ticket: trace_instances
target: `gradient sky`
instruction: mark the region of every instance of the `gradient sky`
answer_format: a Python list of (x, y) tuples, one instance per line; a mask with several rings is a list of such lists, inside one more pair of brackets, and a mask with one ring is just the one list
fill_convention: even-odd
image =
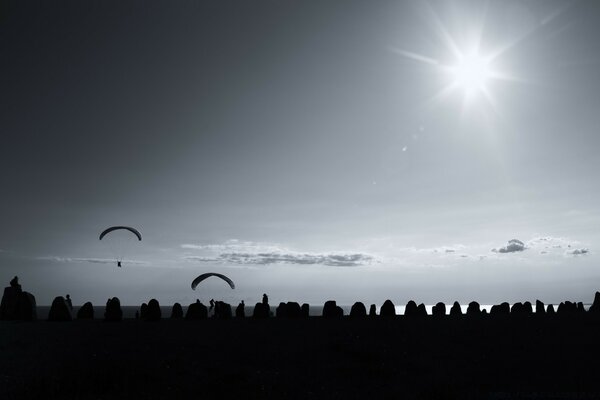
[[(70, 293), (76, 305), (89, 300), (102, 305), (112, 295), (133, 306), (154, 297), (163, 304), (215, 298), (252, 304), (266, 291), (274, 302), (289, 300), (319, 304), (331, 298), (341, 303), (393, 301), (401, 305), (410, 299), (426, 303), (478, 300), (482, 305), (502, 301), (591, 301), (600, 284), (599, 244), (600, 98), (600, 2), (594, 1), (497, 0), (483, 1), (217, 1), (118, 1), (7, 2), (0, 6), (0, 185), (0, 284), (18, 274), (24, 289), (36, 295), (38, 304), (49, 304), (55, 296)], [(504, 77), (487, 81), (489, 98), (479, 93), (466, 101), (462, 89), (443, 91), (453, 81), (441, 66), (456, 64), (452, 43), (463, 52), (478, 41), (480, 55), (496, 54), (491, 66)], [(114, 245), (97, 240), (100, 232), (110, 225), (138, 227), (145, 239), (140, 243), (125, 240), (124, 268), (116, 268)], [(237, 282), (235, 292), (214, 278), (192, 292), (190, 281), (201, 272), (222, 272)], [(524, 242), (524, 251), (498, 252), (512, 238)]]

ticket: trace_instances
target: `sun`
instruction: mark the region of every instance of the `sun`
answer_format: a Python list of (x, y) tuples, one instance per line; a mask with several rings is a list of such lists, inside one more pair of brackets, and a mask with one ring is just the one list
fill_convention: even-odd
[(402, 50), (395, 50), (402, 55), (428, 65), (446, 77), (446, 83), (430, 99), (436, 100), (454, 95), (462, 99), (462, 110), (466, 111), (476, 105), (480, 108), (485, 108), (486, 103), (494, 109), (496, 104), (493, 94), (493, 87), (496, 81), (507, 81), (515, 79), (504, 71), (499, 71), (495, 64), (498, 54), (494, 53), (485, 53), (481, 46), (460, 46), (448, 36), (450, 44), (448, 49), (454, 57), (446, 62), (415, 53)]
[(460, 56), (456, 64), (447, 68), (453, 80), (452, 85), (459, 89), (462, 89), (466, 94), (471, 96), (480, 93), (485, 92), (487, 88), (486, 85), (493, 75), (489, 62), (486, 58), (475, 52), (469, 54)]
[[(512, 64), (501, 60), (509, 50), (520, 43), (520, 39), (494, 41), (486, 40), (489, 36), (484, 35), (486, 28), (486, 11), (482, 10), (480, 15), (465, 12), (465, 20), (458, 24), (449, 24), (454, 20), (447, 21), (439, 16), (433, 7), (427, 6), (427, 2), (423, 2), (429, 19), (424, 26), (431, 26), (433, 35), (437, 37), (437, 46), (429, 46), (428, 50), (435, 54), (427, 54), (416, 51), (393, 47), (392, 51), (424, 65), (434, 73), (440, 76), (439, 89), (433, 92), (426, 101), (428, 105), (448, 100), (460, 104), (462, 115), (473, 112), (483, 115), (500, 115), (502, 110), (500, 94), (507, 92), (503, 84), (524, 82), (523, 80), (507, 69)], [(454, 26), (453, 30), (447, 28)]]

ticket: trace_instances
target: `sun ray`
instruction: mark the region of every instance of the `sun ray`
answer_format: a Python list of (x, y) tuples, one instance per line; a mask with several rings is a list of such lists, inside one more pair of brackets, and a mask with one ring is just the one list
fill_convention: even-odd
[(431, 19), (441, 38), (445, 43), (447, 47), (452, 53), (456, 57), (458, 58), (462, 56), (462, 53), (459, 47), (442, 22), (441, 18), (437, 14), (428, 2), (424, 2), (426, 8), (430, 15)]
[(539, 25), (532, 27), (524, 32), (519, 36), (513, 40), (507, 43), (500, 47), (490, 54), (490, 60), (492, 61), (500, 57), (511, 50), (516, 47), (535, 33), (542, 27), (546, 26), (564, 13), (573, 6), (574, 2), (572, 2), (561, 8), (559, 8), (549, 14), (540, 21)]
[(433, 107), (439, 103), (440, 103), (449, 97), (457, 90), (457, 86), (453, 83), (450, 83), (431, 96), (430, 96), (425, 105), (427, 107)]
[(408, 58), (431, 65), (435, 66), (439, 66), (439, 61), (435, 59), (416, 53), (405, 50), (392, 47), (389, 49), (394, 53), (402, 55)]
[[(475, 107), (490, 109), (495, 116), (498, 112), (499, 102), (494, 95), (494, 86), (504, 83), (535, 84), (532, 79), (517, 76), (503, 69), (499, 59), (544, 28), (542, 32), (557, 31), (554, 22), (572, 6), (574, 2), (553, 10), (520, 35), (494, 49), (485, 42), (486, 27), (490, 11), (490, 0), (485, 0), (475, 13), (469, 15), (469, 22), (461, 18), (453, 20), (452, 13), (455, 9), (450, 9), (445, 21), (441, 17), (440, 10), (427, 0), (422, 3), (425, 20), (441, 45), (440, 50), (426, 55), (416, 51), (410, 51), (402, 48), (390, 47), (391, 51), (409, 59), (428, 66), (432, 72), (440, 75), (448, 81), (444, 84), (427, 99), (427, 104), (435, 104), (452, 96), (456, 97), (461, 104), (463, 113)], [(568, 29), (560, 25), (558, 32)]]
[(487, 100), (490, 105), (490, 108), (494, 114), (497, 114), (499, 109), (495, 99), (494, 98), (490, 90), (489, 89), (484, 87), (482, 90), (483, 97)]

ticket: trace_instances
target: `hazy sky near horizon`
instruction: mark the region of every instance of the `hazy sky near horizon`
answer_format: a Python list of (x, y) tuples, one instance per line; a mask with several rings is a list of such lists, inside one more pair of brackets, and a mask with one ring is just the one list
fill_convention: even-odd
[[(333, 298), (345, 304), (358, 300), (379, 303), (388, 298), (401, 305), (410, 299), (425, 303), (478, 300), (482, 304), (507, 300), (590, 301), (600, 285), (597, 250), (600, 243), (599, 169), (600, 127), (600, 3), (594, 0), (388, 1), (229, 1), (12, 2), (0, 7), (0, 131), (0, 284), (17, 275), (40, 304), (49, 304), (54, 296), (70, 293), (76, 303), (119, 296), (123, 304), (137, 304), (155, 297), (164, 304), (220, 298), (235, 304), (242, 299), (252, 305), (265, 291), (273, 299), (317, 303)], [(484, 89), (467, 92), (446, 69), (459, 64), (455, 52), (470, 54), (477, 42), (480, 57), (494, 55)], [(143, 242), (127, 242), (123, 269), (115, 267), (115, 249), (97, 238), (110, 225), (131, 225), (142, 231)], [(217, 280), (209, 280), (194, 293), (189, 286), (195, 276), (208, 271), (225, 273), (237, 283), (235, 292)], [(524, 251), (497, 252), (512, 239), (523, 241)]]

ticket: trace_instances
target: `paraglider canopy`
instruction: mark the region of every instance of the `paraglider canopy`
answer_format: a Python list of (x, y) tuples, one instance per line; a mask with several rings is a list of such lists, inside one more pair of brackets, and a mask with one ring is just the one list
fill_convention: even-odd
[[(113, 226), (106, 229), (100, 233), (99, 240), (106, 244), (111, 249), (111, 253), (113, 253), (118, 267), (120, 267), (129, 247), (131, 247), (133, 241), (137, 238), (136, 243), (142, 240), (141, 233), (135, 228), (127, 226)], [(117, 231), (116, 233), (110, 233)]]
[(139, 231), (134, 228), (126, 226), (113, 226), (106, 229), (100, 234), (99, 239), (100, 240), (102, 240), (107, 234), (116, 230), (127, 230), (131, 232), (135, 235), (136, 235), (139, 241), (141, 241), (142, 237)]
[(231, 288), (231, 289), (235, 289), (235, 285), (233, 281), (225, 275), (217, 273), (205, 273), (200, 275), (194, 279), (191, 285), (191, 288), (195, 290), (195, 289), (199, 283), (210, 277), (215, 276), (220, 278), (226, 282), (228, 283)]

